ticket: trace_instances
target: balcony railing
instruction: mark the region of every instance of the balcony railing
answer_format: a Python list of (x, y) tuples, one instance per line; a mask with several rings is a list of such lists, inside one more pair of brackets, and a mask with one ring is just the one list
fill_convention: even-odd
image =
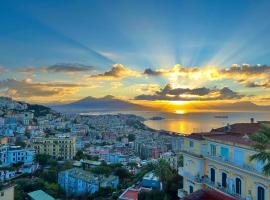
[(245, 200), (246, 199), (242, 197), (234, 191), (232, 191), (228, 188), (230, 187), (224, 187), (219, 184), (215, 182), (212, 182), (210, 178), (206, 177), (204, 177), (203, 179), (202, 177), (202, 182), (212, 188), (224, 193), (237, 198), (241, 200)]
[(230, 165), (243, 169), (250, 172), (257, 173), (257, 174), (265, 176), (262, 172), (257, 170), (256, 168), (251, 165), (244, 163), (245, 164), (240, 164), (233, 161), (232, 160), (234, 159), (230, 158), (224, 158), (216, 156), (209, 156), (209, 155), (205, 157), (218, 161), (229, 164)]
[(185, 197), (186, 195), (186, 191), (185, 193), (184, 189), (178, 189), (178, 197), (181, 198)]

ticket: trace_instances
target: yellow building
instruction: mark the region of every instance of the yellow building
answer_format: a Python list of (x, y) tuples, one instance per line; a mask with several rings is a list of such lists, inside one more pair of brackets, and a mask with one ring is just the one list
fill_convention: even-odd
[(200, 189), (211, 188), (227, 195), (235, 197), (239, 199), (252, 200), (270, 200), (270, 177), (263, 174), (262, 171), (263, 164), (259, 161), (250, 161), (250, 156), (256, 153), (252, 147), (252, 146), (249, 136), (255, 133), (260, 129), (261, 125), (260, 123), (239, 123), (213, 130), (209, 133), (205, 133), (193, 134), (184, 138), (183, 155), (183, 166), (178, 169), (179, 175), (183, 176), (183, 189), (178, 191), (178, 195), (180, 198), (184, 196)]
[(73, 159), (76, 153), (76, 138), (74, 137), (60, 136), (56, 137), (51, 137), (47, 138), (43, 137), (36, 137), (32, 139), (31, 140), (30, 144), (35, 150), (37, 155), (38, 154), (44, 154), (49, 155), (56, 159), (60, 158), (66, 160)]

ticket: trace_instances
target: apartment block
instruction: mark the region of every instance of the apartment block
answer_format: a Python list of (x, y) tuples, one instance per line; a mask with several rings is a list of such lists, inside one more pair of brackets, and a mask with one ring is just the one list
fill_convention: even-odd
[(44, 154), (49, 155), (56, 159), (61, 159), (68, 160), (73, 159), (76, 153), (76, 139), (75, 137), (63, 136), (59, 136), (55, 137), (47, 137), (49, 138), (43, 137), (38, 137), (32, 138), (30, 143), (31, 145), (35, 150), (37, 154)]

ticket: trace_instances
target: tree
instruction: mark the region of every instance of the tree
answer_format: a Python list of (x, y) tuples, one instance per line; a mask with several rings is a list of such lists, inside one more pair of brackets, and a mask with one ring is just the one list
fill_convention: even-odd
[(269, 152), (270, 146), (270, 126), (264, 124), (260, 130), (254, 135), (253, 135), (250, 137), (253, 142), (254, 142), (253, 147), (258, 153), (255, 154), (250, 157), (250, 160), (257, 160), (263, 163), (264, 163), (263, 170), (264, 174), (266, 175), (270, 175), (270, 150)]
[(164, 200), (166, 195), (165, 194), (164, 192), (157, 190), (151, 190), (153, 191), (145, 192), (140, 192), (138, 196), (138, 200)]
[(37, 162), (41, 165), (45, 165), (48, 164), (48, 163), (51, 158), (51, 156), (44, 154), (37, 154), (35, 158), (36, 162)]
[(128, 137), (129, 142), (131, 142), (135, 140), (136, 138), (137, 137), (133, 134), (129, 134)]
[(122, 167), (118, 167), (114, 170), (114, 174), (119, 177), (120, 180), (122, 180), (129, 177), (129, 173), (127, 169)]
[(154, 170), (154, 174), (159, 177), (160, 180), (162, 184), (166, 185), (166, 183), (170, 181), (172, 179), (173, 175), (173, 173), (170, 166), (168, 162), (167, 162), (163, 159), (159, 159)]
[(80, 160), (85, 158), (85, 156), (83, 152), (84, 151), (79, 150), (79, 152), (78, 150), (75, 156), (75, 160)]

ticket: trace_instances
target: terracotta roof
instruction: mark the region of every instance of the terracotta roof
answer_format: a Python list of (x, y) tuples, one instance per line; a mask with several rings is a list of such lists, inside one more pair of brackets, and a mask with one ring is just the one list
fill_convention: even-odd
[(125, 191), (125, 192), (120, 195), (119, 199), (122, 200), (138, 200), (138, 194), (141, 192), (148, 192), (152, 190), (148, 188), (144, 188), (142, 187), (140, 188), (129, 188), (126, 190)]
[(252, 141), (249, 138), (249, 136), (254, 134), (260, 130), (262, 124), (260, 123), (237, 123), (231, 125), (211, 130), (212, 135), (208, 134), (210, 135), (205, 136), (206, 138), (211, 139), (228, 142), (244, 145), (248, 146), (252, 145)]
[(222, 193), (215, 190), (209, 189), (204, 189), (206, 190), (200, 189), (202, 190), (199, 190), (190, 194), (190, 195), (184, 198), (183, 200), (236, 200), (236, 198), (232, 197)]
[(212, 129), (211, 132), (224, 132), (229, 133), (244, 134), (242, 135), (246, 134), (248, 135), (256, 133), (261, 127), (261, 123), (238, 123), (234, 124), (215, 129)]
[(227, 133), (223, 134), (210, 136), (207, 136), (207, 138), (221, 141), (234, 143), (248, 146), (252, 145), (252, 143), (250, 139), (249, 139), (247, 135), (244, 135), (232, 133)]

